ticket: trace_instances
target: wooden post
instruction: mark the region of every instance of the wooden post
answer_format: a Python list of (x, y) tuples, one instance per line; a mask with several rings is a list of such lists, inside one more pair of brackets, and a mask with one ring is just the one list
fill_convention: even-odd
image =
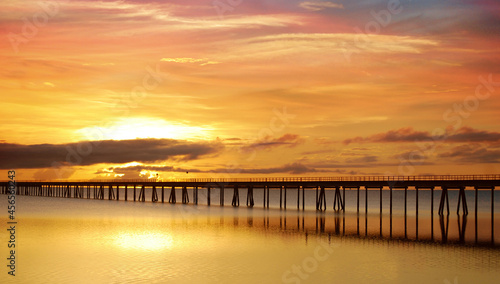
[(234, 185), (233, 190), (232, 206), (235, 207), (239, 207), (239, 189), (237, 185)]
[(189, 198), (187, 188), (185, 185), (183, 188), (182, 186), (182, 204), (188, 204), (189, 202)]
[(380, 214), (382, 214), (382, 209), (383, 205), (382, 196), (383, 198), (382, 193), (383, 188), (381, 185), (380, 190)]
[(306, 186), (302, 185), (302, 209), (304, 212), (305, 208), (305, 187)]
[(156, 185), (153, 185), (152, 192), (152, 196), (151, 200), (152, 202), (156, 202), (158, 201), (158, 197), (156, 187)]
[(434, 199), (433, 195), (434, 187), (435, 186), (431, 187), (431, 217), (433, 217), (434, 207)]
[(419, 189), (416, 185), (415, 190), (416, 188), (416, 216), (418, 220), (419, 207), (418, 209), (419, 205)]
[(223, 206), (224, 206), (224, 185), (220, 185), (220, 205)]
[(300, 208), (300, 186), (297, 186), (297, 210), (301, 209)]
[(407, 237), (407, 187), (406, 185), (404, 189), (405, 191), (405, 195), (404, 193), (405, 198), (403, 199), (405, 199), (404, 210), (404, 218), (405, 234), (405, 240)]
[(198, 186), (195, 186), (194, 190), (195, 200), (195, 204), (198, 205)]
[[(392, 194), (393, 188), (392, 186), (389, 187), (390, 191), (390, 214), (392, 217), (393, 198)], [(392, 225), (391, 226), (392, 228)]]
[[(333, 207), (334, 211), (338, 211), (342, 209), (343, 211), (343, 202), (340, 194), (340, 190), (339, 186), (336, 186), (335, 189), (335, 191), (333, 203)], [(344, 191), (344, 195), (345, 197), (345, 193)]]
[(270, 190), (269, 186), (267, 186), (267, 208), (269, 208), (269, 204)]
[(459, 188), (459, 195), (457, 207), (457, 216), (459, 213), (460, 209), (460, 205), (462, 205), (463, 214), (466, 215), (468, 215), (468, 208), (465, 193), (465, 186), (464, 188), (463, 186)]
[(169, 203), (175, 204), (176, 202), (176, 197), (175, 186), (173, 186), (172, 185), (170, 194), (169, 199)]
[(365, 186), (365, 214), (367, 214), (368, 210), (368, 188), (369, 187)]
[(325, 187), (323, 186), (320, 187), (319, 200), (319, 208), (318, 210), (322, 211), (324, 206), (324, 210), (326, 210), (326, 204)]
[(477, 216), (478, 204), (478, 188), (476, 185), (475, 190), (475, 215), (475, 243), (479, 242), (478, 241), (478, 226), (477, 222), (478, 220)]
[(405, 218), (406, 220), (407, 210), (407, 187), (405, 187), (404, 190), (405, 190), (404, 193), (404, 198), (405, 202), (404, 207), (404, 212)]
[(492, 186), (491, 189), (491, 241), (493, 245), (494, 243), (494, 194), (495, 186)]
[[(342, 186), (343, 193), (342, 204), (342, 209), (344, 213), (345, 211), (345, 186)], [(344, 223), (343, 226), (345, 225)], [(345, 217), (344, 218), (345, 220)]]
[(280, 186), (280, 210), (282, 207), (282, 186)]
[(318, 193), (318, 186), (316, 186), (316, 210), (319, 210), (319, 206)]
[(434, 205), (434, 196), (433, 194), (434, 190), (434, 186), (432, 186), (431, 189), (431, 240), (434, 240), (434, 228), (433, 224), (434, 218), (433, 219)]
[(438, 214), (442, 216), (444, 212), (444, 204), (446, 201), (447, 209), (447, 215), (449, 215), (449, 204), (448, 193), (448, 189), (446, 186), (442, 186), (442, 191), (440, 203)]
[[(358, 186), (357, 189), (357, 213), (359, 213), (360, 201), (360, 191), (359, 193), (360, 189), (360, 186)], [(359, 232), (358, 233), (359, 235)]]
[(266, 186), (264, 186), (263, 189), (263, 208), (267, 207), (266, 206)]
[(210, 197), (210, 186), (208, 186), (207, 189), (207, 204), (209, 207), (211, 202)]
[(419, 203), (419, 190), (418, 186), (415, 186), (416, 192), (416, 240), (418, 240), (418, 229), (419, 223), (418, 219), (419, 207), (418, 209)]
[(251, 185), (249, 186), (247, 186), (247, 200), (246, 205), (249, 207), (253, 207), (254, 205), (253, 190), (253, 186)]
[(392, 199), (393, 201), (392, 193), (393, 187), (391, 186), (389, 186), (390, 194), (390, 238), (392, 238)]
[(284, 208), (286, 211), (287, 203), (287, 187), (285, 186), (283, 186), (284, 194)]

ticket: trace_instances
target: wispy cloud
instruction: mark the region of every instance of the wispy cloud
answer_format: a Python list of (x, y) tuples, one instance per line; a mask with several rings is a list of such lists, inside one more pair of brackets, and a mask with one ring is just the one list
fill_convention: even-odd
[(327, 8), (342, 9), (344, 8), (343, 4), (339, 4), (331, 2), (323, 1), (307, 1), (299, 4), (299, 6), (307, 10), (312, 11), (319, 11)]
[(209, 59), (205, 59), (187, 58), (163, 58), (159, 61), (163, 62), (182, 63), (201, 63), (198, 65), (202, 66), (214, 64), (220, 64), (220, 62), (208, 60)]

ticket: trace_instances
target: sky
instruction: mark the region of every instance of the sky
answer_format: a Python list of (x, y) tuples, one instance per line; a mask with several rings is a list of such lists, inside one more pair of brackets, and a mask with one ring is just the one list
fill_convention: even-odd
[(392, 0), (384, 1), (209, 0), (181, 1), (139, 0), (125, 1), (8, 1), (1, 1), (0, 30), (1, 85), (0, 168), (5, 172), (15, 168), (18, 179), (85, 179), (192, 178), (387, 175), (499, 174), (500, 148), (500, 2), (491, 0), (465, 1)]

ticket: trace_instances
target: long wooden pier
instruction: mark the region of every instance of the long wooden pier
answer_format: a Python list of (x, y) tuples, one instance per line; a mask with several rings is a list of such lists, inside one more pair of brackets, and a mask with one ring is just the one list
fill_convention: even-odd
[[(200, 191), (206, 191), (206, 202), (209, 206), (213, 203), (211, 191), (219, 190), (219, 206), (225, 206), (224, 194), (225, 190), (233, 190), (232, 199), (230, 204), (235, 207), (240, 206), (240, 189), (246, 188), (246, 206), (252, 207), (259, 203), (254, 200), (254, 191), (263, 190), (263, 199), (261, 204), (265, 208), (269, 208), (270, 194), (270, 189), (279, 190), (279, 207), (287, 210), (287, 193), (296, 194), (296, 208), (305, 210), (305, 191), (316, 190), (316, 211), (326, 211), (329, 203), (334, 211), (345, 211), (345, 190), (357, 190), (357, 212), (360, 212), (360, 193), (365, 193), (365, 212), (368, 212), (368, 190), (380, 190), (380, 213), (382, 213), (382, 191), (386, 190), (390, 191), (390, 212), (392, 216), (393, 201), (392, 194), (393, 189), (405, 190), (405, 216), (407, 211), (407, 189), (414, 189), (416, 193), (416, 208), (418, 216), (419, 190), (431, 190), (431, 210), (433, 215), (434, 189), (441, 188), (441, 194), (438, 215), (449, 215), (450, 209), (448, 190), (459, 190), (459, 195), (456, 213), (465, 215), (469, 213), (465, 190), (475, 190), (475, 213), (477, 214), (478, 190), (491, 190), (491, 213), (493, 218), (495, 186), (500, 186), (500, 175), (428, 175), (424, 176), (364, 176), (329, 177), (244, 178), (212, 179), (208, 178), (192, 179), (179, 179), (166, 181), (154, 179), (130, 180), (119, 179), (111, 180), (59, 181), (16, 181), (17, 194), (39, 196), (54, 197), (119, 200), (122, 193), (122, 200), (177, 203), (176, 189), (181, 189), (181, 204), (198, 204)], [(0, 192), (4, 194), (9, 193), (9, 184), (6, 180), (0, 184)], [(326, 190), (334, 190), (334, 200), (327, 201)], [(129, 197), (129, 190), (133, 187), (133, 195)]]
[[(389, 194), (389, 210), (390, 216), (389, 235), (392, 239), (393, 225), (393, 190), (404, 191), (404, 238), (407, 239), (408, 190), (415, 191), (415, 211), (416, 239), (419, 239), (419, 191), (430, 191), (430, 220), (431, 236), (434, 236), (434, 191), (440, 191), (438, 214), (442, 232), (447, 226), (450, 213), (449, 190), (458, 191), (458, 201), (456, 205), (456, 212), (460, 220), (466, 220), (469, 213), (468, 201), (465, 192), (474, 191), (474, 205), (475, 240), (478, 241), (478, 192), (483, 191), (483, 212), (489, 208), (484, 208), (484, 192), (490, 192), (489, 196), (491, 207), (491, 244), (495, 245), (494, 237), (495, 201), (495, 188), (500, 185), (500, 175), (437, 175), (432, 176), (360, 176), (315, 178), (311, 177), (277, 178), (186, 179), (164, 180), (151, 179), (133, 180), (116, 179), (112, 180), (32, 181), (0, 182), (0, 193), (33, 196), (86, 199), (146, 202), (157, 202), (174, 204), (178, 201), (176, 191), (180, 192), (180, 203), (198, 205), (200, 200), (200, 191), (206, 194), (206, 206), (218, 202), (211, 199), (216, 190), (219, 194), (219, 206), (229, 205), (224, 199), (226, 190), (232, 191), (231, 207), (240, 207), (240, 190), (246, 194), (246, 207), (253, 207), (261, 204), (263, 208), (270, 208), (270, 197), (279, 199), (279, 209), (284, 210), (295, 208), (302, 211), (312, 209), (323, 213), (329, 207), (335, 212), (345, 214), (345, 190), (351, 190), (356, 192), (357, 232), (359, 236), (359, 218), (361, 203), (360, 194), (364, 194), (365, 229), (368, 221), (368, 192), (379, 192), (380, 220), (380, 228), (382, 228), (383, 191)], [(315, 208), (310, 205), (306, 208), (306, 191), (315, 193)], [(296, 205), (287, 204), (290, 194), (296, 194)], [(253, 194), (258, 191), (262, 191), (262, 202), (256, 201)], [(327, 201), (327, 192), (333, 190), (333, 198)], [(465, 221), (462, 227), (465, 232)], [(270, 195), (270, 190), (276, 194)]]

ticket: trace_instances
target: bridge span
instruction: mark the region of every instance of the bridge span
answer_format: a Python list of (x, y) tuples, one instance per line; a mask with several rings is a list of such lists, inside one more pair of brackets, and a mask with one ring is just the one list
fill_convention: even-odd
[[(39, 180), (7, 182), (2, 182), (0, 186), (0, 193), (7, 194), (14, 188), (17, 195), (28, 195), (54, 197), (120, 200), (120, 195), (125, 200), (177, 203), (176, 189), (181, 188), (181, 203), (186, 204), (190, 203), (198, 205), (200, 191), (206, 191), (206, 205), (212, 205), (211, 195), (214, 190), (219, 190), (219, 206), (225, 206), (224, 194), (225, 190), (233, 190), (231, 205), (235, 207), (240, 206), (240, 189), (246, 189), (246, 206), (252, 207), (257, 204), (254, 198), (254, 191), (259, 190), (263, 191), (261, 204), (265, 208), (269, 208), (270, 193), (271, 189), (279, 190), (279, 205), (281, 209), (287, 209), (287, 194), (296, 194), (296, 208), (305, 210), (305, 191), (316, 190), (316, 210), (321, 211), (328, 209), (327, 203), (331, 204), (334, 211), (345, 211), (345, 190), (357, 190), (357, 212), (360, 212), (360, 193), (365, 193), (365, 212), (368, 212), (368, 190), (380, 190), (380, 213), (382, 213), (382, 191), (390, 191), (390, 211), (392, 215), (393, 201), (392, 189), (405, 190), (405, 216), (407, 209), (407, 192), (409, 188), (416, 191), (416, 208), (418, 216), (418, 190), (431, 190), (431, 214), (433, 214), (434, 207), (433, 203), (434, 189), (441, 189), (438, 215), (450, 214), (448, 190), (459, 190), (456, 214), (468, 215), (468, 206), (465, 190), (475, 190), (475, 211), (477, 215), (477, 200), (479, 190), (491, 190), (491, 213), (493, 219), (495, 187), (500, 186), (500, 175), (423, 175), (419, 176), (354, 176), (322, 177), (279, 177), (257, 178), (198, 178), (162, 180), (158, 179), (147, 179), (129, 180), (125, 179), (89, 180), (55, 180), (45, 181)], [(333, 200), (327, 201), (325, 193), (328, 189), (334, 191)], [(128, 195), (133, 187), (133, 194)]]

